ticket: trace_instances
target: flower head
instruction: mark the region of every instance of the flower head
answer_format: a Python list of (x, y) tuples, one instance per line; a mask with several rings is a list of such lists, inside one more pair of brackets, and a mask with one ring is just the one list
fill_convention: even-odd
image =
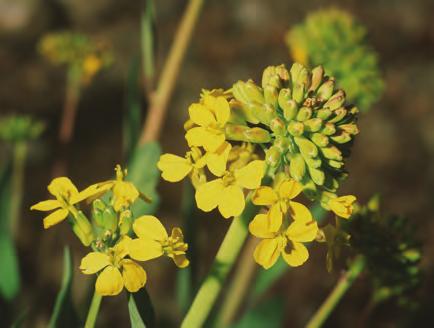
[(328, 203), (329, 206), (332, 211), (338, 216), (347, 219), (350, 217), (353, 211), (353, 204), (356, 200), (356, 197), (352, 195), (345, 195), (347, 196), (342, 196), (334, 198), (331, 198)]

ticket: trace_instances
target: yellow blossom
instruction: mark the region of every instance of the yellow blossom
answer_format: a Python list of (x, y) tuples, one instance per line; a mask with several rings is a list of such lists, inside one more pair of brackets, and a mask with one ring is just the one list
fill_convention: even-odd
[(255, 236), (263, 239), (256, 247), (254, 253), (254, 258), (256, 262), (266, 269), (268, 269), (273, 266), (281, 254), (287, 264), (293, 267), (299, 266), (306, 262), (309, 256), (308, 250), (303, 243), (313, 241), (317, 235), (318, 229), (317, 223), (312, 219), (301, 219), (293, 222), (286, 228), (281, 227), (276, 231), (275, 227), (270, 221), (270, 217), (266, 215), (261, 215), (255, 217), (249, 225), (249, 231)]
[(130, 292), (136, 292), (145, 285), (147, 278), (145, 270), (138, 264), (132, 260), (124, 258), (128, 255), (128, 245), (131, 241), (130, 237), (124, 236), (115, 246), (109, 249), (106, 253), (96, 252), (92, 252), (86, 255), (81, 261), (80, 270), (85, 274), (93, 274), (100, 272), (96, 281), (95, 288), (96, 292), (104, 296), (118, 295), (124, 287)]
[(103, 64), (102, 60), (95, 55), (93, 54), (89, 54), (91, 55), (86, 56), (83, 61), (83, 78), (85, 82), (89, 82), (92, 78), (101, 68)]
[(353, 209), (353, 204), (356, 200), (356, 197), (352, 195), (345, 195), (347, 196), (343, 196), (335, 198), (330, 199), (328, 204), (331, 210), (338, 216), (347, 219), (352, 215)]
[(219, 178), (200, 185), (196, 190), (195, 198), (198, 207), (207, 213), (217, 207), (224, 218), (227, 218), (240, 215), (244, 209), (245, 205), (245, 199), (243, 189), (255, 189), (259, 187), (262, 178), (264, 174), (265, 165), (264, 161), (254, 160), (242, 168), (236, 169), (232, 172), (226, 171), (222, 178)]
[(171, 237), (169, 236), (166, 230), (159, 220), (155, 216), (145, 215), (136, 219), (133, 224), (133, 230), (138, 238), (132, 240), (129, 244), (129, 254), (131, 258), (140, 261), (146, 261), (165, 255), (173, 259), (174, 262), (178, 267), (183, 268), (189, 265), (189, 261), (186, 257), (186, 253), (188, 246), (184, 241), (183, 235), (181, 229), (176, 227), (172, 229)]
[[(273, 226), (279, 228), (282, 221), (283, 215), (290, 211), (291, 217), (295, 220), (306, 220), (312, 217), (308, 208), (302, 204), (292, 200), (299, 195), (302, 190), (302, 186), (296, 181), (292, 179), (286, 179), (277, 184), (276, 189), (266, 186), (261, 186), (255, 191), (252, 197), (252, 202), (257, 205), (271, 206), (268, 215)], [(265, 214), (257, 214), (261, 216)]]
[(206, 151), (214, 152), (225, 142), (225, 133), (224, 128), (230, 117), (230, 107), (228, 101), (222, 96), (215, 97), (211, 95), (205, 95), (202, 102), (192, 104), (189, 108), (189, 115), (192, 122), (198, 126), (188, 130), (185, 136), (190, 147), (195, 146), (200, 146), (204, 147)]
[(71, 213), (76, 217), (78, 215), (74, 205), (101, 192), (100, 188), (96, 186), (92, 186), (80, 192), (77, 189), (68, 177), (60, 177), (52, 180), (48, 187), (48, 192), (56, 198), (56, 199), (42, 201), (32, 206), (31, 205), (31, 210), (48, 211), (56, 210), (43, 219), (44, 228), (46, 229), (62, 221)]

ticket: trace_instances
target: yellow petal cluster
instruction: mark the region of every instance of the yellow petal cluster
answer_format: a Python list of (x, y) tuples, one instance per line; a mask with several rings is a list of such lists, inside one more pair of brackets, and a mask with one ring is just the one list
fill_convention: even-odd
[(353, 209), (353, 205), (356, 200), (356, 197), (352, 195), (345, 195), (347, 196), (342, 196), (330, 199), (328, 204), (331, 210), (338, 216), (347, 219), (352, 215)]

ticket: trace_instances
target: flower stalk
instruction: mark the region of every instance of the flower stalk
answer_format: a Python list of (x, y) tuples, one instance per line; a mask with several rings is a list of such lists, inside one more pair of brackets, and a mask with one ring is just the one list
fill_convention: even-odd
[(12, 178), (11, 187), (11, 204), (10, 210), (11, 216), (10, 225), (10, 229), (12, 236), (16, 236), (19, 223), (19, 218), (23, 192), (24, 170), (27, 153), (27, 143), (24, 141), (18, 141), (14, 143), (13, 166)]
[(365, 258), (362, 256), (358, 256), (353, 262), (347, 272), (341, 277), (336, 285), (332, 291), (320, 307), (310, 319), (306, 326), (308, 328), (316, 328), (321, 327), (336, 307), (342, 298), (365, 268)]
[(91, 328), (95, 327), (95, 325), (99, 310), (102, 298), (102, 296), (95, 291), (91, 302), (85, 324), (84, 328)]

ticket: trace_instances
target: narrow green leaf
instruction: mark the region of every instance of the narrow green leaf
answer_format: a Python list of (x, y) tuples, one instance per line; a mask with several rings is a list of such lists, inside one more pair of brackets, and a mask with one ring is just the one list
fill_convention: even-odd
[(146, 203), (142, 201), (136, 202), (133, 209), (135, 216), (154, 213), (158, 206), (159, 200), (156, 189), (159, 179), (160, 174), (157, 167), (157, 163), (161, 154), (161, 148), (157, 142), (152, 142), (136, 147), (129, 163), (128, 168), (128, 174), (127, 179), (133, 182), (141, 192), (152, 199), (152, 203)]
[(52, 315), (50, 320), (49, 327), (73, 327), (77, 326), (78, 321), (71, 298), (72, 276), (73, 275), (72, 268), (72, 260), (69, 248), (65, 246), (64, 250), (63, 269), (63, 275), (62, 280), (61, 287), (57, 295)]
[(267, 301), (259, 303), (255, 308), (248, 312), (235, 324), (230, 327), (235, 328), (263, 328), (261, 327), (274, 328), (283, 327), (284, 321), (284, 311), (285, 305), (284, 298), (280, 296), (277, 296)]
[(127, 159), (129, 158), (133, 152), (140, 134), (141, 124), (140, 87), (139, 89), (140, 67), (140, 62), (137, 56), (130, 61), (127, 84), (127, 100), (126, 109), (123, 120), (123, 149)]
[(19, 314), (11, 325), (11, 328), (19, 328), (24, 326), (24, 322), (29, 312), (29, 310), (27, 309), (24, 310), (20, 309), (21, 312)]
[(142, 328), (146, 327), (150, 328), (155, 327), (155, 315), (150, 297), (145, 288), (143, 288), (137, 292), (128, 294), (128, 306), (131, 324), (131, 328)]
[(0, 175), (0, 257), (1, 261), (0, 270), (0, 295), (8, 301), (13, 300), (18, 293), (20, 288), (20, 278), (18, 262), (16, 251), (11, 235), (9, 222), (10, 216), (10, 201), (11, 168), (9, 164), (4, 166)]

